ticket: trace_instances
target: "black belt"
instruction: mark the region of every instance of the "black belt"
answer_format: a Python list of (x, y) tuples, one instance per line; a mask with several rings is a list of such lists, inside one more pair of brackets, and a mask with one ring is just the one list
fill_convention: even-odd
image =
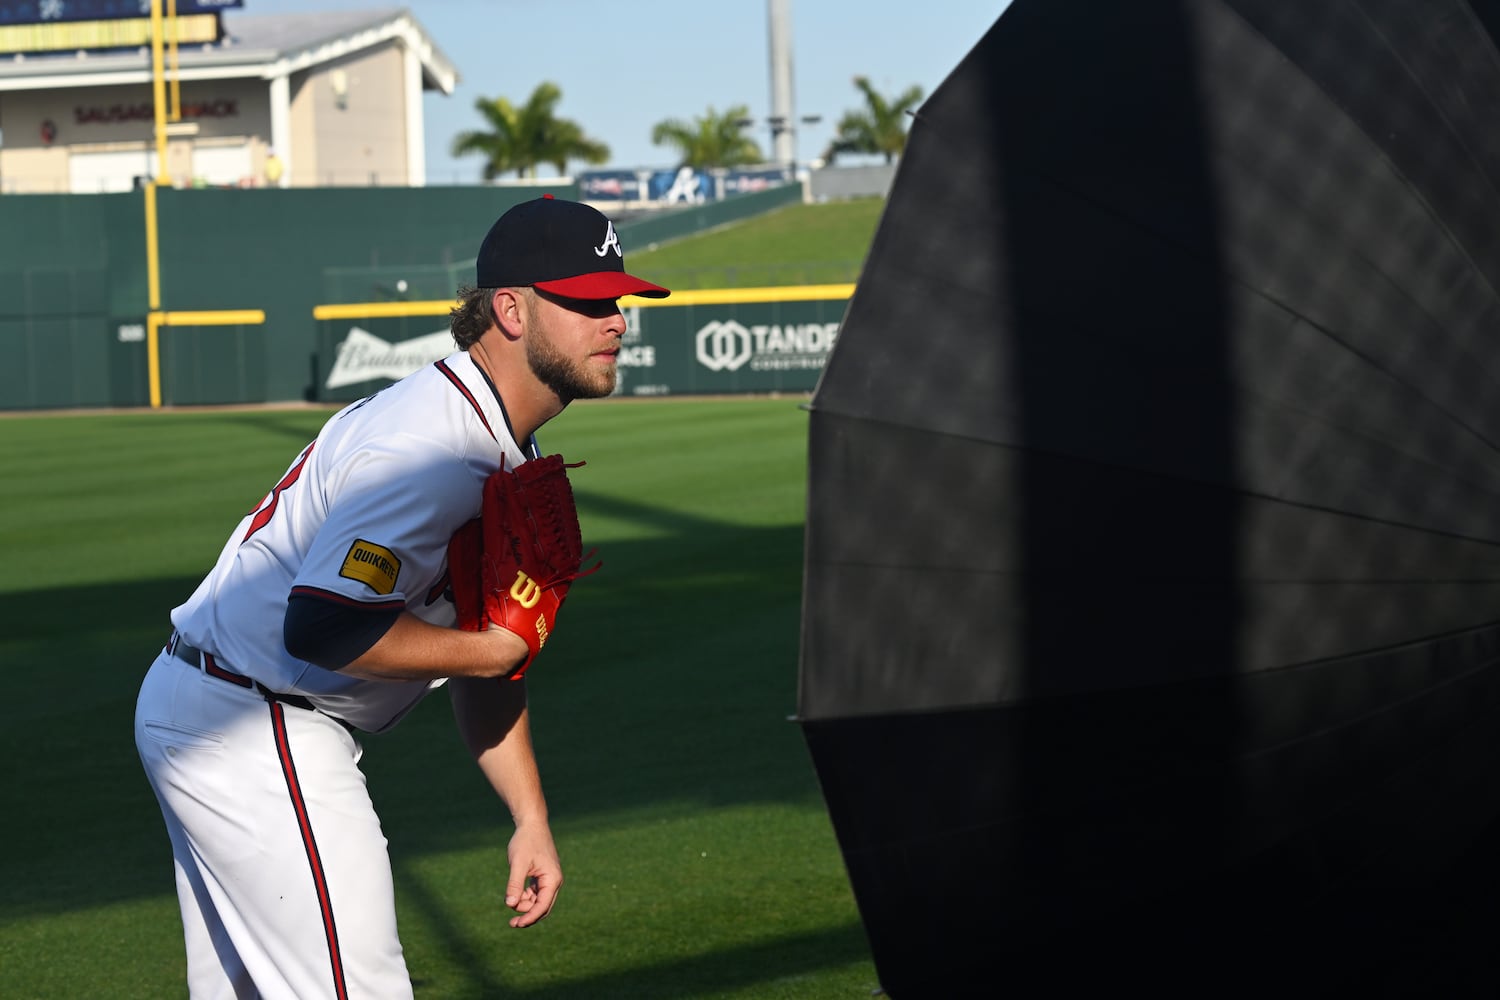
[(217, 663), (213, 655), (197, 649), (174, 633), (168, 647), (174, 656), (211, 676), (247, 689), (253, 689), (269, 700), (311, 711), (319, 711), (309, 699), (299, 695), (275, 692), (267, 688), (258, 681), (227, 669)]

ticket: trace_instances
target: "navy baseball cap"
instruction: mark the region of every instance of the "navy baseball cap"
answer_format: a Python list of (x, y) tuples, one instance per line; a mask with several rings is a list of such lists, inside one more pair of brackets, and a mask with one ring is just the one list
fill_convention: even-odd
[(626, 273), (618, 237), (612, 221), (588, 204), (557, 199), (550, 194), (509, 208), (493, 225), (483, 241), (476, 262), (477, 288), (531, 286), (562, 297), (578, 299), (612, 299), (629, 294), (662, 299), (670, 294), (668, 289)]

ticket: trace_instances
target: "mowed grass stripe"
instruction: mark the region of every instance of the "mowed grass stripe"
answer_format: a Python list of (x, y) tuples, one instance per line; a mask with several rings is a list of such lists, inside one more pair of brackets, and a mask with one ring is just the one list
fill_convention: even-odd
[[(721, 401), (641, 403), (606, 401), (576, 407), (541, 434), (543, 451), (559, 450), (571, 460), (584, 460), (588, 464), (571, 475), (575, 490), (589, 516), (583, 527), (604, 537), (623, 524), (640, 524), (647, 511), (664, 530), (667, 512), (741, 524), (800, 524), (803, 519), (805, 449), (787, 447), (788, 434), (805, 438), (807, 415), (799, 398), (727, 399)], [(630, 518), (631, 509), (641, 509), (642, 517)]]
[(0, 582), (3, 590), (34, 590), (54, 585), (141, 579), (205, 569), (204, 559), (216, 555), (234, 521), (261, 498), (329, 412), (292, 410), (254, 413), (210, 412), (72, 416), (9, 419), (0, 424), (0, 461), (16, 472), (0, 484), (0, 501), (8, 512), (0, 538), (15, 571)]

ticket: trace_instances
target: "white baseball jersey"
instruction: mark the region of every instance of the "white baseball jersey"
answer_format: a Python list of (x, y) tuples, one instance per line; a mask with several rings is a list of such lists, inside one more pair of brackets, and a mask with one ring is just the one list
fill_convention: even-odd
[[(205, 581), (171, 616), (179, 634), (150, 666), (136, 704), (135, 741), (170, 836), (187, 950), (190, 995), (345, 1000), (355, 997), (412, 998), (412, 989), (395, 923), (394, 892), (386, 841), (358, 765), (362, 748), (344, 723), (372, 732), (390, 727), (438, 683), (360, 680), (295, 659), (285, 649), (282, 627), (291, 595), (306, 595), (352, 607), (411, 612), (434, 624), (452, 625), (454, 609), (444, 594), (447, 542), (458, 527), (478, 514), (483, 481), (496, 469), (525, 461), (492, 388), (467, 354), (459, 352), (334, 415), (261, 502), (240, 522)], [(269, 697), (251, 681), (296, 700)]]
[(438, 682), (364, 681), (293, 658), (283, 644), (283, 623), (290, 594), (304, 595), (370, 609), (405, 610), (429, 622), (451, 627), (455, 610), (444, 594), (447, 543), (456, 529), (478, 514), (483, 481), (499, 467), (513, 468), (529, 458), (515, 440), (494, 391), (467, 353), (458, 352), (335, 414), (260, 503), (242, 519), (196, 592), (170, 616), (185, 641), (212, 654), (221, 666), (252, 679), (275, 692), (303, 695), (323, 710), (365, 731), (387, 730)]

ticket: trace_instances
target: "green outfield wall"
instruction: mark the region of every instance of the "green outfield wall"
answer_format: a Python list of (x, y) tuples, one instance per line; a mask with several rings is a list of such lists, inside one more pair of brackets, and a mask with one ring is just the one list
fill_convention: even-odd
[[(468, 281), (479, 241), (492, 221), (509, 206), (545, 192), (577, 198), (574, 184), (522, 187), (159, 190), (157, 202), (161, 311), (261, 310), (265, 322), (216, 326), (167, 325), (156, 330), (160, 401), (167, 405), (226, 404), (343, 398), (325, 386), (334, 362), (332, 332), (313, 317), (315, 306), (335, 303), (451, 297), (459, 284)], [(146, 200), (142, 192), (102, 195), (0, 195), (0, 409), (129, 407), (151, 405)], [(800, 197), (799, 187), (748, 194), (617, 227), (626, 246), (681, 236), (762, 212)], [(722, 391), (697, 388), (700, 373), (667, 365), (670, 381), (630, 369), (628, 383), (672, 386), (672, 392)], [(743, 392), (771, 379), (726, 361), (709, 383), (744, 385)], [(371, 333), (398, 343), (411, 331), (438, 329), (430, 319), (382, 325)], [(664, 343), (653, 341), (635, 357), (669, 356)], [(639, 336), (656, 338), (651, 321), (640, 320)]]

